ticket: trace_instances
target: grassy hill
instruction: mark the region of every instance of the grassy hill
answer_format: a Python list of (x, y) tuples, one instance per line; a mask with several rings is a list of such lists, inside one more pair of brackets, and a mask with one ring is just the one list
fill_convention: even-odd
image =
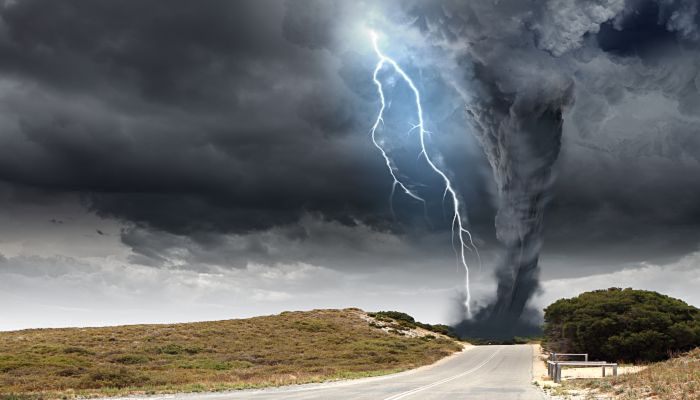
[(0, 399), (69, 397), (79, 395), (109, 395), (236, 389), (302, 383), (385, 374), (429, 364), (462, 348), (459, 344), (447, 337), (383, 315), (373, 317), (357, 309), (340, 310), (316, 310), (308, 312), (286, 312), (279, 315), (235, 320), (162, 325), (137, 325), (99, 328), (37, 329), (0, 333)]
[(653, 399), (660, 400), (673, 400), (700, 399), (700, 347), (690, 352), (673, 358), (667, 361), (651, 364), (645, 369), (637, 373), (615, 377), (609, 377), (601, 379), (590, 379), (566, 382), (565, 389), (586, 389), (594, 391), (589, 395), (604, 394), (614, 399), (627, 400)]

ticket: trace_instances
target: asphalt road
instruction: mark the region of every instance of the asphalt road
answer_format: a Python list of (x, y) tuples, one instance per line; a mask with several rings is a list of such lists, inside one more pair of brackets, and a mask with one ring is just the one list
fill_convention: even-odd
[(514, 346), (478, 346), (443, 360), (431, 366), (388, 376), (314, 385), (305, 385), (272, 389), (231, 392), (225, 393), (159, 396), (160, 399), (193, 400), (197, 399), (212, 400), (244, 399), (261, 400), (309, 400), (313, 399), (368, 400), (416, 400), (458, 399), (479, 400), (543, 400), (543, 396), (532, 384), (532, 347), (528, 345)]

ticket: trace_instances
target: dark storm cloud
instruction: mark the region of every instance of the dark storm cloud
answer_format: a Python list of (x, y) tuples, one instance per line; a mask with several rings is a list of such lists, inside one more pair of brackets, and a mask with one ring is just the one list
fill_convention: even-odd
[(91, 209), (103, 216), (112, 216), (176, 232), (204, 231), (243, 232), (292, 223), (307, 211), (321, 211), (330, 218), (351, 221), (351, 216), (366, 217), (385, 210), (385, 183), (380, 175), (367, 173), (380, 165), (361, 133), (367, 129), (361, 118), (373, 113), (373, 104), (357, 97), (340, 78), (327, 53), (305, 49), (286, 40), (284, 34), (294, 36), (287, 23), (283, 33), (284, 7), (277, 1), (235, 2), (137, 2), (21, 1), (3, 5), (0, 44), (0, 73), (2, 77), (2, 99), (0, 177), (7, 182), (59, 191), (79, 191)]
[[(552, 206), (550, 230), (553, 244), (563, 251), (583, 248), (604, 249), (618, 257), (625, 254), (630, 258), (651, 259), (692, 251), (700, 240), (700, 188), (695, 182), (700, 172), (700, 127), (698, 117), (700, 110), (700, 50), (697, 33), (697, 1), (626, 1), (623, 11), (601, 25), (597, 34), (582, 41), (582, 47), (572, 52), (576, 84), (576, 102), (565, 123), (565, 141), (560, 171), (561, 175)], [(575, 239), (563, 244), (562, 232)]]
[[(47, 190), (80, 192), (89, 209), (104, 217), (114, 217), (182, 235), (213, 231), (243, 233), (293, 224), (308, 211), (353, 226), (357, 219), (383, 229), (391, 226), (387, 200), (390, 188), (380, 160), (365, 134), (377, 108), (370, 76), (373, 60), (357, 53), (356, 44), (343, 43), (338, 32), (338, 15), (357, 15), (358, 9), (336, 2), (282, 3), (277, 1), (243, 2), (212, 1), (196, 5), (188, 2), (163, 3), (152, 1), (134, 3), (25, 1), (3, 5), (0, 44), (1, 102), (0, 179), (10, 183)], [(460, 146), (452, 146), (455, 161), (461, 159)]]
[[(493, 240), (493, 208), (487, 194), (497, 194), (482, 151), (476, 146), (459, 92), (475, 96), (485, 94), (474, 82), (476, 62), (494, 67), (489, 73), (500, 76), (501, 90), (519, 90), (522, 77), (537, 77), (556, 71), (573, 80), (575, 104), (565, 113), (561, 156), (553, 174), (558, 175), (545, 230), (550, 250), (631, 244), (657, 242), (658, 237), (673, 237), (676, 244), (660, 249), (670, 253), (689, 248), (700, 239), (700, 187), (693, 182), (700, 170), (697, 116), (700, 111), (697, 6), (695, 1), (522, 1), (470, 2), (220, 1), (194, 2), (36, 1), (4, 2), (0, 16), (0, 179), (44, 202), (64, 192), (79, 193), (87, 207), (97, 214), (152, 228), (153, 236), (128, 230), (121, 238), (147, 262), (161, 266), (164, 254), (224, 241), (191, 257), (196, 263), (219, 251), (241, 264), (247, 258), (269, 263), (284, 253), (265, 250), (263, 239), (294, 246), (288, 235), (306, 223), (303, 216), (312, 215), (332, 225), (339, 221), (356, 233), (333, 237), (371, 250), (371, 244), (358, 239), (375, 230), (396, 229), (386, 202), (390, 187), (384, 168), (366, 134), (377, 107), (369, 75), (374, 61), (365, 40), (352, 31), (353, 24), (373, 22), (388, 33), (387, 43), (420, 78), (445, 164), (454, 174), (482, 240)], [(398, 199), (399, 222), (413, 223), (421, 218), (419, 207), (406, 206)], [(248, 234), (254, 243), (240, 248), (226, 240)], [(430, 224), (435, 231), (447, 228), (438, 215)], [(319, 227), (308, 246), (323, 242)], [(430, 246), (417, 246), (421, 254), (430, 254)], [(299, 260), (316, 256), (298, 253)], [(395, 50), (403, 46), (416, 54)]]
[[(424, 16), (422, 23), (438, 45), (445, 39), (477, 63), (485, 62), (501, 76), (501, 88), (517, 87), (519, 82), (531, 83), (539, 79), (522, 79), (542, 72), (541, 83), (552, 70), (570, 77), (574, 80), (574, 104), (564, 116), (563, 140), (551, 210), (546, 219), (553, 247), (616, 246), (628, 249), (628, 242), (651, 243), (666, 235), (673, 238), (674, 246), (651, 246), (670, 255), (694, 247), (700, 239), (700, 187), (693, 183), (700, 172), (699, 112), (700, 108), (700, 52), (698, 46), (698, 5), (696, 1), (611, 0), (589, 1), (551, 1), (536, 2), (483, 2), (466, 4), (458, 1), (435, 2), (429, 5), (420, 2), (413, 10)], [(465, 70), (466, 82), (474, 78)]]

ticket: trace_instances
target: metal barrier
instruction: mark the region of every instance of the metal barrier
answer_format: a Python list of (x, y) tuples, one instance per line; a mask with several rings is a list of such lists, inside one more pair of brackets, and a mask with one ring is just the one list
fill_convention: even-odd
[(602, 367), (602, 376), (606, 377), (606, 367), (611, 367), (613, 372), (613, 376), (617, 376), (617, 371), (618, 363), (608, 363), (604, 361), (547, 361), (548, 367), (548, 376), (556, 383), (561, 383), (561, 372), (563, 366), (594, 367)]

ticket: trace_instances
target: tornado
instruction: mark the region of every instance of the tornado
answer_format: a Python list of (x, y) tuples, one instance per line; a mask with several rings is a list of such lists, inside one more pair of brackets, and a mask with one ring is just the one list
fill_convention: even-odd
[(475, 77), (482, 83), (483, 97), (466, 109), (475, 125), (474, 133), (484, 152), (492, 169), (497, 192), (497, 212), (495, 219), (497, 239), (503, 244), (504, 253), (496, 270), (497, 287), (495, 299), (477, 313), (474, 319), (462, 322), (457, 329), (466, 336), (497, 338), (510, 338), (516, 335), (528, 335), (538, 332), (538, 326), (529, 320), (526, 308), (529, 300), (539, 289), (539, 257), (543, 242), (542, 236), (545, 208), (550, 197), (550, 189), (554, 180), (554, 169), (561, 147), (563, 116), (564, 109), (571, 104), (573, 87), (571, 81), (560, 77), (529, 82), (525, 85), (518, 85), (516, 91), (504, 91), (498, 77), (493, 75), (486, 66), (480, 66), (476, 71)]
[[(427, 42), (431, 53), (438, 54), (443, 74), (467, 106), (471, 131), (480, 144), (493, 172), (496, 208), (495, 229), (503, 250), (495, 269), (497, 287), (492, 300), (478, 303), (474, 318), (468, 318), (464, 309), (457, 328), (466, 337), (505, 337), (539, 332), (539, 328), (527, 320), (540, 319), (539, 311), (528, 309), (528, 302), (539, 290), (540, 251), (543, 245), (543, 225), (561, 146), (563, 117), (573, 105), (574, 81), (580, 96), (591, 96), (593, 101), (613, 108), (629, 94), (642, 96), (649, 92), (661, 91), (666, 98), (677, 99), (679, 115), (697, 109), (697, 63), (692, 55), (700, 40), (696, 1), (626, 0), (549, 0), (533, 1), (511, 0), (482, 1), (442, 0), (402, 0), (403, 8)], [(577, 109), (571, 122), (575, 132), (597, 131), (608, 112), (588, 112), (585, 106)]]
[(590, 9), (583, 3), (574, 2), (565, 8), (545, 2), (527, 3), (517, 0), (463, 2), (458, 0), (443, 0), (429, 3), (413, 0), (403, 7), (415, 18), (417, 26), (426, 38), (431, 50), (448, 60), (440, 64), (444, 74), (464, 102), (470, 126), (465, 127), (478, 141), (492, 170), (495, 190), (494, 200), (497, 211), (494, 222), (500, 255), (495, 266), (496, 291), (490, 299), (480, 300), (471, 316), (463, 306), (463, 298), (458, 304), (461, 321), (454, 327), (462, 337), (508, 339), (513, 337), (539, 333), (539, 311), (528, 308), (528, 302), (540, 289), (540, 252), (543, 245), (543, 232), (545, 213), (555, 175), (556, 162), (560, 153), (564, 115), (573, 102), (575, 68), (573, 58), (568, 52), (584, 43), (582, 38), (620, 10), (617, 3)]

